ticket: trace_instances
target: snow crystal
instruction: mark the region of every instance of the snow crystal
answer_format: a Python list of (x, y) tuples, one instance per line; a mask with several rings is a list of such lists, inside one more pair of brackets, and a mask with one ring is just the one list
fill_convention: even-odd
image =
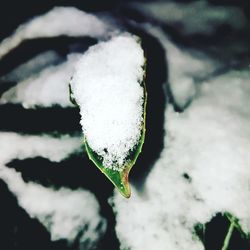
[(9, 189), (16, 197), (20, 206), (27, 211), (32, 218), (36, 218), (50, 231), (52, 240), (65, 239), (70, 243), (78, 239), (80, 244), (84, 245), (85, 249), (92, 249), (93, 245), (106, 230), (106, 220), (101, 217), (99, 213), (100, 207), (94, 195), (87, 191), (80, 189), (74, 191), (67, 188), (61, 188), (57, 190), (50, 188), (44, 187), (38, 184), (30, 182), (26, 183), (22, 179), (21, 174), (5, 166), (10, 161), (14, 159), (24, 159), (28, 157), (34, 157), (38, 156), (45, 157), (53, 161), (60, 161), (68, 156), (72, 152), (79, 150), (82, 140), (78, 137), (61, 136), (60, 138), (54, 138), (47, 136), (24, 136), (13, 133), (2, 132), (0, 135), (0, 146), (1, 150), (0, 161), (0, 178), (5, 181)]
[(74, 65), (77, 60), (79, 56), (78, 54), (72, 54), (68, 56), (67, 61), (61, 64), (55, 66), (51, 66), (44, 69), (38, 74), (32, 74), (29, 78), (22, 81), (17, 85), (13, 87), (3, 94), (0, 100), (0, 103), (20, 103), (26, 108), (33, 108), (36, 106), (41, 106), (48, 107), (56, 104), (62, 106), (62, 107), (73, 106), (69, 98), (69, 86), (70, 77), (73, 73), (74, 69)]
[(29, 39), (44, 37), (54, 37), (62, 35), (71, 36), (89, 36), (98, 38), (102, 37), (106, 37), (109, 33), (113, 31), (112, 27), (92, 14), (88, 14), (73, 7), (55, 7), (47, 13), (43, 15), (36, 17), (30, 21), (24, 24), (20, 25), (14, 34), (4, 40), (0, 44), (0, 58), (16, 47), (23, 41)]
[[(134, 190), (133, 195), (129, 201), (120, 198), (119, 194), (115, 193), (113, 202), (117, 220), (116, 231), (121, 244), (121, 248), (134, 250), (141, 249), (177, 250), (186, 249), (204, 249), (203, 245), (193, 233), (196, 223), (206, 223), (217, 213), (229, 212), (238, 218), (244, 232), (250, 232), (250, 191), (249, 187), (250, 179), (250, 173), (249, 169), (250, 159), (249, 153), (250, 149), (250, 129), (249, 125), (250, 119), (250, 87), (249, 83), (250, 75), (249, 69), (240, 72), (233, 71), (204, 83), (199, 90), (199, 96), (185, 112), (180, 114), (168, 109), (166, 113), (166, 125), (167, 135), (165, 139), (165, 149), (146, 180), (144, 188), (141, 192)], [(184, 175), (189, 176), (189, 180), (185, 179)]]
[(93, 150), (103, 158), (103, 164), (107, 167), (116, 170), (121, 170), (126, 158), (131, 150), (135, 147), (138, 142), (141, 135), (143, 112), (143, 88), (141, 85), (144, 73), (143, 71), (144, 59), (143, 51), (135, 37), (126, 34), (114, 37), (110, 40), (91, 47), (82, 57), (76, 67), (76, 70), (71, 83), (74, 96), (80, 107), (81, 117), (81, 124), (88, 143)]

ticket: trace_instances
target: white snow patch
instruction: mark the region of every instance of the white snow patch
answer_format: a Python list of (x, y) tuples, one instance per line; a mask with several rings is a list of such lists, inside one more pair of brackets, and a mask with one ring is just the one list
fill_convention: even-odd
[(39, 106), (49, 107), (56, 104), (62, 106), (62, 107), (73, 106), (69, 98), (69, 84), (70, 78), (74, 71), (74, 66), (79, 57), (79, 54), (69, 54), (67, 61), (61, 64), (54, 66), (47, 67), (37, 74), (33, 74), (28, 78), (22, 81), (15, 86), (10, 89), (3, 94), (0, 100), (0, 104), (11, 103), (20, 103), (26, 108), (33, 108)]
[(139, 84), (142, 82), (144, 73), (143, 71), (144, 59), (143, 51), (138, 42), (136, 37), (127, 34), (114, 37), (110, 40), (91, 47), (82, 57), (76, 66), (76, 70), (72, 80), (72, 90), (76, 100), (80, 107), (81, 117), (81, 124), (88, 143), (93, 150), (102, 157), (104, 166), (120, 171), (129, 153), (137, 144), (141, 135), (143, 115), (143, 87)]
[(62, 160), (71, 154), (71, 153), (80, 151), (82, 143), (81, 138), (78, 136), (73, 137), (68, 135), (64, 135), (57, 138), (52, 137), (47, 135), (38, 136), (34, 135), (21, 135), (16, 133), (10, 132), (0, 132), (0, 150), (1, 148), (0, 163), (3, 164), (7, 164), (10, 160), (15, 158), (22, 159), (39, 156), (50, 159), (49, 160), (58, 162)]
[(74, 191), (67, 188), (62, 188), (55, 190), (51, 188), (47, 188), (35, 183), (30, 182), (26, 183), (22, 180), (21, 174), (12, 169), (7, 168), (5, 165), (13, 159), (24, 159), (30, 157), (40, 156), (48, 158), (53, 161), (59, 161), (65, 158), (72, 152), (79, 150), (81, 142), (79, 137), (75, 137), (63, 136), (59, 138), (52, 138), (48, 136), (23, 136), (13, 133), (0, 133), (0, 146), (1, 150), (0, 161), (0, 178), (4, 180), (10, 190), (16, 197), (20, 206), (26, 210), (32, 218), (37, 218), (47, 229), (51, 234), (51, 240), (66, 239), (71, 243), (76, 240), (80, 235), (79, 242), (86, 249), (91, 249), (101, 235), (103, 235), (106, 229), (106, 220), (101, 217), (99, 213), (99, 205), (94, 195), (87, 191), (80, 189)]
[(247, 21), (244, 14), (240, 8), (229, 6), (219, 6), (211, 5), (204, 0), (200, 0), (189, 3), (178, 3), (169, 1), (141, 3), (133, 3), (129, 5), (147, 17), (175, 27), (181, 32), (186, 35), (189, 34), (202, 33), (208, 35), (212, 34), (218, 28), (222, 25), (227, 25), (235, 29), (240, 29), (246, 25)]
[(92, 249), (93, 246), (106, 229), (106, 221), (100, 216), (99, 211), (100, 207), (94, 195), (85, 190), (79, 189), (74, 191), (67, 188), (61, 188), (58, 190), (54, 190), (31, 182), (25, 183), (22, 179), (21, 175), (14, 170), (9, 168), (0, 166), (0, 178), (4, 180), (8, 186), (9, 190), (14, 193), (20, 206), (25, 209), (28, 214), (33, 218), (37, 218), (47, 229), (51, 234), (51, 240), (53, 241), (61, 239), (65, 239), (72, 243), (80, 236), (79, 243), (84, 245), (85, 249)]
[[(114, 198), (114, 210), (117, 214), (116, 218), (117, 222), (116, 229), (117, 235), (121, 243), (121, 248), (134, 250), (145, 249), (171, 250), (192, 249), (204, 249), (202, 244), (193, 233), (193, 228), (196, 223), (207, 223), (217, 212), (230, 212), (239, 219), (244, 232), (250, 232), (250, 190), (249, 186), (250, 180), (250, 173), (249, 169), (250, 161), (250, 108), (250, 73), (248, 69), (241, 72), (234, 71), (216, 78), (202, 85), (199, 91), (199, 96), (185, 112), (180, 114), (175, 113), (171, 110), (166, 110), (166, 128), (165, 147), (160, 158), (153, 168), (146, 180), (143, 192), (139, 192), (134, 188), (133, 195), (129, 200), (122, 199), (116, 191)], [(186, 180), (183, 176), (184, 172), (190, 176), (191, 181)]]
[(159, 39), (159, 41), (162, 45), (165, 50), (167, 63), (168, 80), (175, 102), (179, 106), (177, 107), (183, 108), (193, 99), (196, 94), (196, 81), (202, 79), (206, 78), (219, 69), (223, 66), (220, 62), (214, 60), (209, 57), (201, 52), (194, 50), (190, 50), (178, 47), (175, 45), (173, 43), (163, 31), (158, 27), (146, 23), (141, 25), (142, 29), (143, 28), (152, 35)]
[(16, 47), (23, 41), (29, 39), (45, 37), (54, 37), (63, 35), (70, 36), (89, 36), (99, 38), (108, 36), (109, 33), (114, 31), (114, 28), (100, 19), (98, 17), (79, 10), (73, 7), (55, 7), (45, 14), (40, 16), (36, 17), (28, 22), (19, 26), (15, 32), (9, 37), (3, 40), (0, 44), (0, 58)]
[(28, 78), (32, 75), (37, 74), (42, 70), (50, 65), (56, 64), (62, 61), (62, 59), (56, 52), (52, 51), (47, 51), (37, 55), (31, 59), (24, 63), (19, 66), (6, 75), (0, 78), (4, 81), (11, 81), (20, 82)]

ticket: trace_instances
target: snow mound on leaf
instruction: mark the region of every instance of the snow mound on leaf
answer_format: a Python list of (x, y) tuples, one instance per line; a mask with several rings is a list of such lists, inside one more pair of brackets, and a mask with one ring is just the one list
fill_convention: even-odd
[(71, 83), (72, 90), (75, 98), (80, 107), (81, 121), (83, 132), (91, 149), (103, 158), (103, 166), (119, 171), (123, 169), (123, 165), (130, 152), (137, 145), (141, 135), (143, 116), (143, 100), (144, 92), (142, 84), (144, 72), (143, 70), (144, 60), (143, 50), (138, 42), (136, 37), (127, 34), (114, 37), (110, 40), (91, 47), (82, 57), (76, 66), (76, 70)]

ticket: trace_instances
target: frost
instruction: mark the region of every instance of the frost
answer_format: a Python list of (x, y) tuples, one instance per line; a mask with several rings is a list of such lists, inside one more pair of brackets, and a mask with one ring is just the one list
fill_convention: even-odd
[(44, 37), (53, 37), (65, 35), (68, 36), (89, 36), (98, 38), (101, 37), (106, 37), (109, 33), (113, 31), (112, 27), (92, 14), (88, 14), (73, 7), (55, 7), (47, 13), (43, 15), (36, 17), (30, 21), (24, 24), (20, 25), (17, 29), (14, 34), (4, 40), (0, 44), (0, 58), (16, 47), (23, 41), (29, 39)]
[[(249, 153), (250, 149), (250, 129), (249, 125), (250, 119), (250, 87), (249, 83), (250, 73), (248, 69), (244, 71), (233, 71), (202, 84), (198, 92), (199, 96), (186, 111), (180, 114), (173, 112), (170, 108), (166, 112), (166, 128), (165, 147), (160, 158), (153, 168), (146, 181), (143, 191), (133, 191), (134, 194), (129, 201), (124, 200), (116, 193), (114, 197), (114, 209), (117, 214), (117, 221), (116, 230), (122, 249), (127, 248), (134, 250), (141, 249), (177, 250), (184, 249), (203, 249), (203, 245), (193, 234), (194, 224), (207, 222), (217, 213), (226, 211), (237, 217), (244, 231), (250, 233), (250, 191), (249, 187), (250, 179), (250, 173), (249, 169), (250, 159)], [(183, 176), (189, 176), (188, 180)]]
[[(74, 66), (79, 56), (78, 54), (72, 54), (68, 56), (67, 61), (61, 64), (55, 66), (51, 66), (47, 67), (37, 74), (35, 73), (28, 78), (20, 82), (17, 86), (13, 87), (3, 94), (0, 100), (0, 104), (7, 103), (20, 103), (26, 108), (33, 108), (37, 106), (49, 107), (57, 104), (63, 107), (73, 106), (69, 99), (69, 89), (68, 85), (70, 80), (70, 76), (72, 75), (74, 70)], [(22, 77), (17, 70), (8, 77)]]
[(143, 70), (144, 60), (143, 51), (135, 37), (126, 34), (115, 37), (110, 40), (91, 47), (82, 57), (77, 65), (73, 79), (71, 83), (74, 96), (80, 107), (81, 117), (81, 124), (88, 143), (92, 150), (103, 157), (103, 166), (121, 171), (126, 158), (138, 142), (141, 134), (143, 114), (143, 87), (140, 85), (143, 80)]
[(13, 133), (0, 133), (0, 146), (1, 150), (0, 163), (0, 178), (4, 180), (10, 190), (16, 197), (20, 206), (26, 210), (32, 218), (36, 218), (50, 231), (52, 240), (67, 239), (70, 243), (78, 239), (80, 244), (84, 245), (84, 249), (90, 249), (92, 246), (106, 230), (106, 222), (99, 214), (99, 205), (94, 195), (87, 191), (80, 189), (74, 191), (67, 188), (62, 188), (55, 190), (51, 188), (47, 188), (35, 183), (30, 182), (26, 183), (22, 180), (21, 174), (12, 169), (8, 168), (4, 165), (13, 159), (24, 159), (28, 157), (33, 157), (40, 156), (48, 158), (53, 161), (60, 161), (65, 158), (71, 153), (80, 149), (81, 141), (79, 137), (72, 138), (68, 136), (63, 136), (59, 138), (52, 138), (48, 136), (23, 136)]

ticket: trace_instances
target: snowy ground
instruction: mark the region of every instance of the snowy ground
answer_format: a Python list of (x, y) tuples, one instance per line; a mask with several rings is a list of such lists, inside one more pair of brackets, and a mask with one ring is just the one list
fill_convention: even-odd
[[(242, 1), (234, 5), (213, 5), (206, 0), (187, 3), (176, 1), (122, 1), (118, 4), (112, 3), (116, 10), (87, 13), (84, 5), (75, 7), (50, 7), (35, 18), (33, 13), (9, 34), (4, 35), (0, 44), (0, 171), (1, 222), (0, 231), (6, 249), (86, 249), (124, 249), (139, 250), (143, 249), (172, 250), (221, 249), (226, 232), (216, 232), (223, 237), (213, 246), (208, 242), (203, 242), (196, 233), (197, 224), (207, 225), (219, 214), (229, 213), (237, 218), (242, 231), (246, 235), (250, 233), (250, 77), (250, 45), (248, 6)], [(125, 31), (142, 37), (142, 46), (147, 57), (148, 73), (146, 80), (148, 92), (148, 110), (157, 113), (155, 121), (149, 121), (144, 150), (131, 173), (132, 195), (130, 199), (124, 199), (88, 160), (82, 146), (79, 110), (70, 103), (68, 84), (80, 55), (92, 45), (111, 38)], [(250, 249), (249, 240), (234, 235), (229, 250)], [(164, 146), (153, 138), (158, 132), (161, 127)], [(157, 145), (150, 156), (150, 146), (147, 142)], [(40, 121), (35, 114), (43, 114)], [(161, 120), (165, 119), (161, 124), (153, 125)], [(35, 239), (33, 245), (31, 237)]]
[(165, 128), (167, 134), (165, 138), (165, 148), (156, 164), (147, 178), (142, 191), (137, 192), (135, 188), (133, 197), (128, 201), (123, 199), (116, 193), (114, 199), (114, 209), (117, 214), (117, 222), (116, 229), (118, 237), (124, 248), (139, 249), (152, 249), (152, 245), (158, 249), (203, 249), (202, 243), (194, 236), (194, 226), (198, 223), (204, 224), (212, 219), (215, 214), (221, 212), (229, 212), (237, 216), (244, 231), (249, 233), (250, 227), (250, 203), (248, 198), (250, 194), (249, 184), (250, 178), (249, 164), (250, 160), (248, 153), (250, 149), (249, 134), (250, 136), (249, 121), (250, 117), (249, 102), (250, 87), (249, 83), (250, 73), (248, 69), (244, 71), (233, 71), (204, 83), (201, 87), (197, 98), (185, 112), (180, 114), (173, 111), (170, 106), (165, 113), (166, 121)]

